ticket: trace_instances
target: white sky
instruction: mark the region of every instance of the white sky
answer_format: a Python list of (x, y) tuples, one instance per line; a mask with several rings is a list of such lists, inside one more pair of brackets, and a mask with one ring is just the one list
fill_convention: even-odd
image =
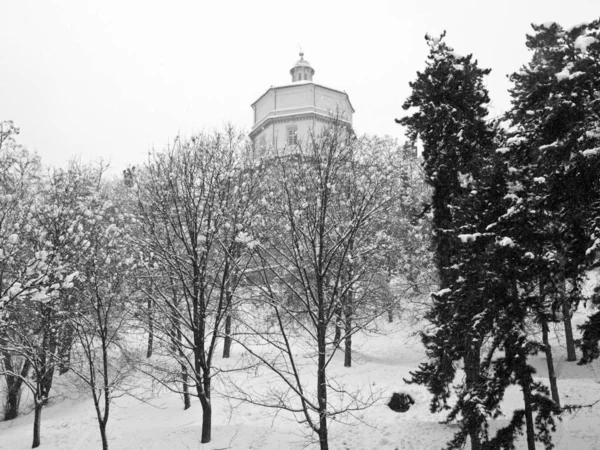
[(447, 29), (447, 42), (460, 54), (473, 53), (482, 66), (493, 69), (487, 83), (495, 112), (509, 108), (507, 74), (516, 70), (529, 59), (524, 36), (531, 31), (530, 24), (556, 20), (565, 27), (600, 17), (599, 0), (483, 0), (301, 1), (134, 0), (3, 0), (0, 9), (2, 21), (0, 28), (0, 120), (13, 120), (21, 130), (20, 142), (39, 153), (46, 164), (61, 165), (76, 154), (86, 161), (101, 158), (111, 160), (114, 171), (142, 161), (151, 147), (161, 148), (176, 135), (221, 128), (227, 121), (246, 131), (253, 125), (251, 104), (270, 86), (290, 82), (289, 70), (298, 58), (299, 44), (316, 72), (313, 81), (347, 92), (355, 109), (354, 129), (360, 133), (387, 134), (403, 139), (403, 131), (393, 120), (404, 113), (401, 107), (417, 70), (422, 70), (428, 50), (424, 38), (426, 32), (436, 35)]

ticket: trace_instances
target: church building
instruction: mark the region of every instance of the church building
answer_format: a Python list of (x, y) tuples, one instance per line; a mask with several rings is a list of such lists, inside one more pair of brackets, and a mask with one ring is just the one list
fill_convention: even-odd
[(300, 58), (290, 71), (292, 83), (280, 86), (272, 86), (252, 104), (254, 119), (250, 133), (250, 137), (256, 148), (261, 149), (269, 147), (280, 149), (298, 144), (311, 132), (317, 135), (335, 118), (352, 126), (352, 115), (354, 111), (348, 96), (345, 92), (327, 87), (312, 81), (315, 71), (304, 58), (304, 54), (300, 51)]

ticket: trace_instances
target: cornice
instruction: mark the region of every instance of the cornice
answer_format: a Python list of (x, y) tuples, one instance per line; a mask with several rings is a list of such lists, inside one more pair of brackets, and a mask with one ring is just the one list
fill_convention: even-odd
[(268, 116), (250, 131), (249, 136), (252, 139), (267, 127), (274, 124), (295, 122), (312, 119), (330, 123), (338, 120), (351, 126), (351, 123), (347, 120), (334, 117), (329, 114), (325, 114), (314, 111), (306, 112), (293, 114), (272, 116)]

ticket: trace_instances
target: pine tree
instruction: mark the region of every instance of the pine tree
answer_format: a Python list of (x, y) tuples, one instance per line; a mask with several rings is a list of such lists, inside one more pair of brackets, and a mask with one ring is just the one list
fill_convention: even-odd
[(486, 304), (481, 285), (486, 278), (483, 266), (489, 240), (480, 233), (480, 224), (487, 220), (480, 215), (481, 202), (488, 202), (475, 188), (485, 166), (482, 156), (491, 153), (494, 143), (494, 130), (486, 122), (488, 95), (483, 83), (483, 77), (489, 73), (489, 69), (481, 69), (471, 55), (464, 57), (458, 55), (444, 43), (443, 36), (439, 39), (425, 36), (430, 49), (426, 70), (417, 74), (417, 80), (411, 83), (412, 93), (403, 106), (405, 110), (418, 109), (413, 114), (397, 121), (407, 127), (409, 138), (422, 140), (425, 173), (433, 191), (432, 199), (435, 254), (441, 289), (434, 297), (434, 303), (426, 318), (435, 326), (433, 332), (421, 335), (431, 361), (422, 365), (413, 375), (412, 381), (426, 385), (434, 395), (431, 406), (432, 412), (446, 407), (458, 359), (463, 361), (466, 378), (464, 385), (459, 390), (459, 401), (451, 411), (448, 420), (460, 418), (460, 430), (448, 448), (461, 448), (469, 434), (472, 449), (480, 449), (487, 436), (485, 412), (482, 412), (479, 389), (482, 385), (482, 346), (490, 328), (484, 319)]
[[(531, 290), (531, 276), (535, 273), (527, 251), (531, 242), (536, 243), (546, 234), (536, 232), (536, 226), (523, 208), (514, 208), (515, 190), (510, 178), (516, 170), (506, 163), (507, 148), (500, 145), (503, 136), (497, 125), (486, 120), (488, 98), (482, 79), (490, 71), (478, 68), (471, 58), (458, 56), (440, 40), (427, 37), (431, 51), (426, 69), (411, 86), (414, 92), (404, 105), (405, 109), (418, 108), (417, 112), (399, 122), (407, 126), (411, 137), (422, 139), (426, 172), (433, 187), (434, 242), (441, 285), (427, 318), (434, 326), (433, 332), (422, 335), (430, 359), (415, 372), (411, 381), (427, 385), (433, 395), (431, 411), (449, 408), (448, 421), (459, 421), (459, 430), (448, 445), (450, 449), (462, 448), (469, 436), (472, 449), (489, 448), (514, 448), (514, 441), (526, 424), (528, 448), (534, 450), (536, 439), (551, 448), (550, 432), (554, 425), (552, 414), (556, 409), (545, 387), (533, 380), (534, 369), (527, 364), (528, 356), (540, 350), (540, 345), (528, 338), (526, 328), (532, 306), (537, 298)], [(523, 391), (524, 408), (514, 412), (511, 422), (491, 439), (488, 433), (487, 420), (500, 414), (500, 404), (506, 388), (517, 383)], [(463, 364), (466, 382), (455, 388), (458, 400), (451, 408), (447, 403), (459, 359)], [(503, 350), (505, 354), (498, 357), (496, 350)]]
[(552, 321), (559, 310), (563, 315), (569, 360), (574, 361), (576, 357), (570, 317), (581, 298), (581, 284), (593, 253), (600, 192), (600, 76), (600, 44), (598, 33), (600, 20), (566, 30), (556, 23), (533, 26), (534, 33), (527, 37), (527, 45), (533, 53), (530, 63), (511, 76), (514, 86), (512, 90), (513, 106), (509, 114), (512, 135), (508, 155), (511, 166), (515, 168), (514, 179), (523, 189), (517, 196), (532, 223), (538, 223), (536, 248), (532, 249), (540, 275), (541, 288), (550, 299), (547, 315)]

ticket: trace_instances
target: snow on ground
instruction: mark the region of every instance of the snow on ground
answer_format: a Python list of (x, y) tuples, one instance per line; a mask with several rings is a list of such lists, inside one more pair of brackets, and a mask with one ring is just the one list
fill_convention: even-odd
[[(424, 360), (423, 348), (415, 334), (419, 327), (400, 323), (382, 325), (386, 333), (355, 337), (355, 359), (353, 368), (343, 368), (343, 354), (336, 355), (330, 369), (330, 377), (349, 387), (356, 387), (365, 392), (371, 389), (382, 393), (373, 406), (343, 424), (335, 423), (330, 427), (330, 446), (331, 450), (410, 449), (442, 449), (456, 429), (453, 425), (439, 424), (443, 416), (429, 413), (429, 394), (423, 387), (405, 384), (403, 379)], [(200, 445), (201, 408), (197, 399), (190, 410), (183, 411), (180, 397), (168, 392), (159, 392), (155, 399), (145, 403), (130, 397), (119, 398), (112, 410), (108, 425), (110, 449), (115, 450), (171, 450), (184, 449), (207, 450), (244, 450), (317, 449), (318, 445), (290, 413), (276, 414), (271, 410), (237, 402), (214, 395), (213, 442)], [(56, 383), (56, 392), (61, 393), (42, 413), (42, 450), (73, 450), (101, 448), (95, 413), (90, 399), (81, 394), (76, 394), (66, 381), (59, 378)], [(582, 367), (566, 361), (565, 350), (555, 341), (555, 358), (562, 404), (588, 404), (600, 399), (600, 362)], [(554, 435), (557, 450), (575, 450), (600, 449), (600, 404), (570, 415), (565, 414)], [(30, 412), (10, 422), (0, 422), (0, 449), (21, 450), (30, 448), (33, 414)], [(395, 413), (385, 405), (392, 393), (400, 391), (409, 393), (417, 403), (406, 413)], [(522, 402), (520, 391), (512, 387), (507, 394), (504, 406), (506, 416), (492, 423), (492, 430), (506, 424), (512, 409), (520, 407)], [(541, 354), (531, 360), (542, 380), (547, 376), (545, 358)], [(266, 385), (272, 382), (266, 373), (252, 380), (252, 375), (247, 375), (249, 382)], [(240, 346), (234, 348), (234, 358), (240, 358)], [(575, 324), (583, 322), (583, 313), (575, 317)], [(525, 441), (521, 439), (516, 448), (525, 448)]]

